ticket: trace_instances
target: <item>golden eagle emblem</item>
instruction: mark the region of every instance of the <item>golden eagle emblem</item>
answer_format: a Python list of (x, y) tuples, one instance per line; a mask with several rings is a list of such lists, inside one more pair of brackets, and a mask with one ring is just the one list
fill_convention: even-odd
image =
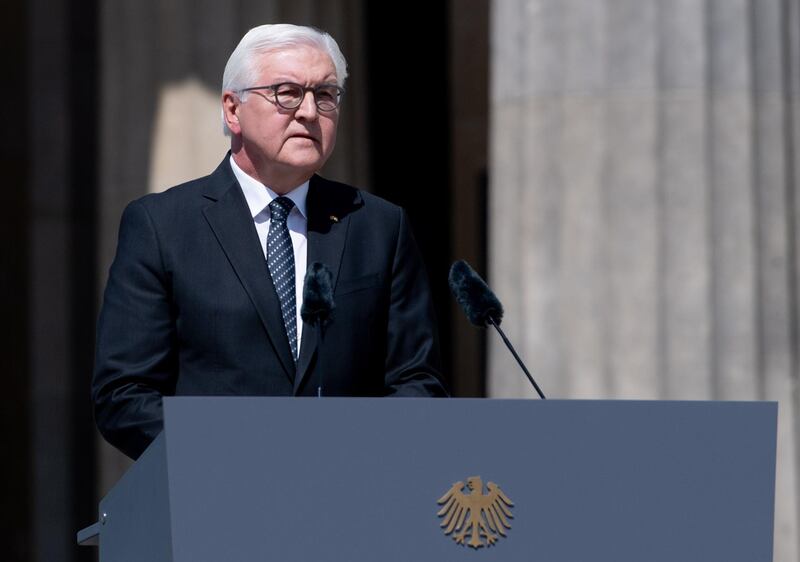
[(514, 518), (510, 509), (514, 504), (494, 482), (487, 483), (488, 494), (484, 494), (481, 476), (472, 476), (467, 479), (468, 492), (464, 493), (464, 483), (459, 481), (452, 485), (448, 492), (438, 500), (438, 504), (443, 506), (436, 515), (443, 518), (441, 525), (446, 535), (450, 535), (459, 544), (465, 544), (465, 540), (470, 534), (468, 545), (476, 549), (485, 546), (491, 546), (499, 539), (498, 535), (506, 538), (506, 530), (512, 528), (507, 519)]

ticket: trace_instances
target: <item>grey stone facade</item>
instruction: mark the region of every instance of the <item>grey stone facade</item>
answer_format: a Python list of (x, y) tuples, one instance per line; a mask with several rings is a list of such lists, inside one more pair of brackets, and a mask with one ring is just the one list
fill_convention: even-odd
[[(507, 329), (552, 397), (779, 400), (780, 406), (775, 538), (775, 561), (790, 561), (798, 558), (798, 397), (799, 317), (798, 252), (800, 220), (796, 183), (800, 162), (800, 100), (798, 88), (800, 21), (797, 1), (693, 0), (498, 0), (492, 4), (490, 131), (490, 276), (507, 309)], [(492, 396), (533, 396), (500, 341), (491, 341), (489, 387)]]

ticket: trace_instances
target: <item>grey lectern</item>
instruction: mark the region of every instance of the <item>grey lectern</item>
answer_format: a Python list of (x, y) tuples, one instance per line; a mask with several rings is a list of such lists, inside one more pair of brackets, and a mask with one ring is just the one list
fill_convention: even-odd
[(198, 562), (360, 562), (461, 561), (766, 562), (772, 560), (777, 404), (765, 402), (550, 401), (455, 399), (261, 398), (165, 398), (165, 430), (100, 503), (100, 521), (79, 533), (80, 542), (99, 541), (101, 562)]

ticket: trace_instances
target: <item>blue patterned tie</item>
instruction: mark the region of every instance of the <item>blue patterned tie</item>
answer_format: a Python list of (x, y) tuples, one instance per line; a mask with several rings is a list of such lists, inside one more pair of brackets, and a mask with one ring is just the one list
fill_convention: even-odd
[(280, 303), (282, 316), (294, 360), (296, 361), (298, 348), (297, 335), (295, 280), (295, 265), (293, 247), (287, 224), (287, 218), (294, 205), (293, 201), (286, 197), (278, 197), (269, 204), (271, 219), (267, 242), (267, 256), (268, 268)]

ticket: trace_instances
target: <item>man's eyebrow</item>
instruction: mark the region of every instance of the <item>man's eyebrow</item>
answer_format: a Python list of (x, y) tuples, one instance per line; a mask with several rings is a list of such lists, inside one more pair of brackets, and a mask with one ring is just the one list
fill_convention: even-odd
[[(304, 84), (305, 82), (298, 81), (296, 78), (284, 77), (279, 77), (272, 79), (269, 84), (291, 83), (300, 84)], [(325, 84), (328, 85), (338, 85), (338, 81), (336, 75), (330, 75), (326, 77), (319, 81), (312, 82), (312, 84), (317, 85)]]

